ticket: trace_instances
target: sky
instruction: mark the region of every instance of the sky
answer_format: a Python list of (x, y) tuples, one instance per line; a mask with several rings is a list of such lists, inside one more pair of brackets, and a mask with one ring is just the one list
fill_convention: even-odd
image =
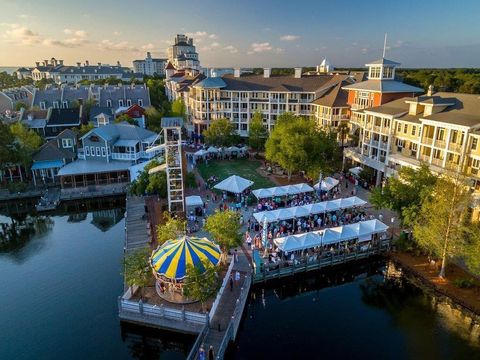
[(167, 48), (177, 33), (184, 33), (193, 37), (203, 67), (279, 67), (312, 66), (320, 63), (325, 56), (335, 67), (361, 67), (369, 61), (381, 58), (383, 49), (384, 33), (388, 34), (386, 57), (400, 62), (403, 67), (480, 67), (480, 1), (470, 0), (379, 1), (371, 0), (367, 2), (351, 0), (336, 1), (310, 0), (281, 1), (267, 0), (134, 0), (65, 0), (61, 1), (47, 0), (0, 0), (0, 66), (33, 66), (35, 62), (54, 57), (72, 65), (87, 60), (92, 64), (99, 62), (113, 64), (119, 61), (125, 66), (132, 66), (133, 59), (143, 59), (149, 50), (154, 57), (165, 57)]

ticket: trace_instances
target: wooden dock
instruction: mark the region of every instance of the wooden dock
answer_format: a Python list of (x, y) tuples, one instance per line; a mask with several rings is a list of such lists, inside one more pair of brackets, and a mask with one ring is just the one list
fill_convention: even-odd
[(114, 185), (106, 185), (92, 186), (84, 188), (62, 189), (60, 195), (60, 201), (68, 201), (88, 199), (106, 197), (113, 196), (117, 196), (126, 194), (127, 190), (127, 184), (116, 184)]
[(145, 211), (145, 202), (143, 197), (139, 197), (127, 196), (126, 201), (125, 228), (125, 241), (124, 250), (126, 253), (132, 251), (148, 246), (151, 241), (150, 226), (148, 222), (148, 217)]
[(52, 189), (47, 189), (41, 197), (38, 204), (35, 206), (37, 212), (52, 211), (56, 209), (60, 202), (60, 189), (56, 188), (50, 188)]

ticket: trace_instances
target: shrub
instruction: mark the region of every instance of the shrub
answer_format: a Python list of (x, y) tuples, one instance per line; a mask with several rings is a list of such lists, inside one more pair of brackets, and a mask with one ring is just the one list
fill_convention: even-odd
[(453, 282), (457, 287), (462, 288), (473, 288), (474, 286), (474, 280), (471, 278), (467, 279), (463, 278), (464, 279), (455, 279)]

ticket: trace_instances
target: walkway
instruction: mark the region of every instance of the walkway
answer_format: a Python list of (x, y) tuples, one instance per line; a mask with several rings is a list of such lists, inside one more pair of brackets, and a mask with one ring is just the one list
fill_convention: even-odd
[(127, 197), (126, 202), (125, 230), (126, 234), (125, 239), (125, 245), (124, 250), (127, 252), (145, 247), (150, 243), (150, 231), (145, 210), (145, 202), (143, 197)]

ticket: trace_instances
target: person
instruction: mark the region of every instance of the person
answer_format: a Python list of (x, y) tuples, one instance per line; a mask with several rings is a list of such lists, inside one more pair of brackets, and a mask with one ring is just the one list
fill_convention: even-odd
[(214, 360), (214, 350), (212, 345), (211, 344), (208, 352), (208, 360)]
[(230, 290), (233, 291), (233, 287), (234, 283), (233, 279), (233, 275), (231, 273), (229, 281), (230, 286)]
[(205, 355), (205, 351), (203, 345), (201, 345), (199, 352), (199, 360), (204, 360), (206, 359)]
[(238, 261), (238, 253), (237, 249), (235, 249), (234, 254), (234, 262), (237, 263)]
[(240, 280), (240, 275), (239, 271), (236, 271), (235, 274), (235, 281), (237, 284)]

